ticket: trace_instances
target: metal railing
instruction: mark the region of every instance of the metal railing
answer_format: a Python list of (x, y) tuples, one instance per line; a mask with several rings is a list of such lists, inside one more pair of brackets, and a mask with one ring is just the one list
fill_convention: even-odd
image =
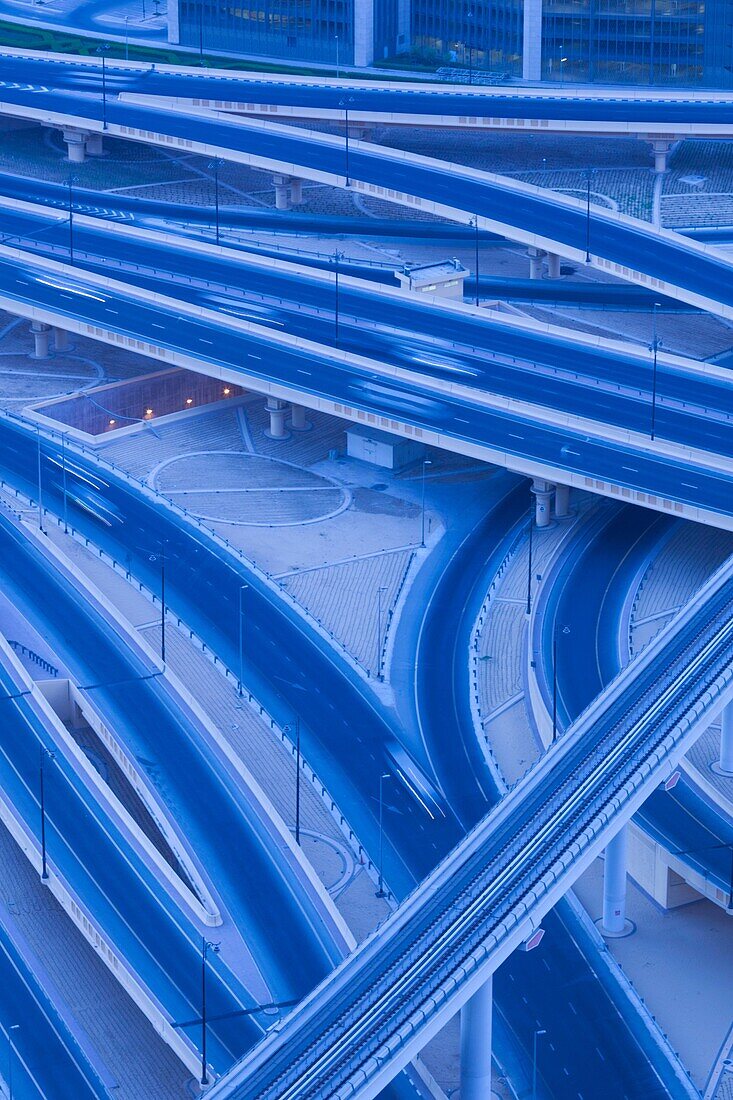
[(54, 677), (58, 677), (59, 673), (59, 669), (39, 654), (24, 644), (16, 640), (11, 639), (7, 639), (8, 643), (13, 649), (16, 652), (27, 658)]

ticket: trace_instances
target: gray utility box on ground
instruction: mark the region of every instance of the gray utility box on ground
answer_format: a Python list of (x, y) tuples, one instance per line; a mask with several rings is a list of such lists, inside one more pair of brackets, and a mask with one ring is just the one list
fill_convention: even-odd
[(421, 459), (425, 450), (424, 445), (418, 442), (368, 428), (355, 427), (347, 429), (347, 452), (348, 456), (374, 465), (393, 470), (401, 469)]

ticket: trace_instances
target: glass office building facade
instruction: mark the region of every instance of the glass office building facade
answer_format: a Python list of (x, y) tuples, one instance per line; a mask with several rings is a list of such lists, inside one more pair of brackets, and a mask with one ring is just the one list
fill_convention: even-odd
[(369, 65), (403, 54), (428, 65), (464, 66), (533, 80), (664, 85), (692, 85), (727, 88), (733, 86), (733, 0), (177, 0), (176, 41), (197, 48), (298, 61)]
[(473, 3), (462, 0), (412, 0), (411, 19), (411, 53), (417, 59), (438, 64), (465, 65), (520, 76), (522, 71), (523, 0), (477, 0)]
[(287, 59), (354, 64), (354, 0), (178, 0), (179, 41), (184, 45), (227, 52)]
[[(545, 0), (541, 3), (530, 0), (411, 0), (412, 55), (417, 59), (438, 64), (463, 65), (554, 81), (594, 82), (725, 87), (733, 86), (733, 0)], [(526, 55), (530, 51), (539, 63), (535, 71), (528, 72)], [(525, 21), (525, 3), (530, 5), (529, 19)]]
[(544, 79), (557, 80), (664, 85), (702, 85), (728, 87), (733, 81), (733, 0), (544, 0), (542, 22), (542, 75)]

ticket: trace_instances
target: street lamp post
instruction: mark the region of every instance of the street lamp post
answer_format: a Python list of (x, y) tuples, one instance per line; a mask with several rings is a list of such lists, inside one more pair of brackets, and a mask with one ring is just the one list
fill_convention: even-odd
[(300, 722), (300, 717), (298, 714), (295, 719), (294, 725), (288, 725), (284, 727), (285, 732), (295, 732), (296, 764), (296, 789), (295, 812), (295, 836), (296, 844), (301, 845), (300, 831), (301, 777), (301, 745)]
[(68, 506), (67, 483), (66, 450), (66, 434), (62, 432), (61, 437), (62, 469), (63, 514), (64, 534), (68, 534)]
[(591, 186), (593, 170), (589, 168), (586, 173), (586, 250), (585, 263), (591, 263), (590, 245), (591, 223)]
[(9, 1026), (8, 1031), (8, 1076), (7, 1080), (8, 1090), (8, 1096), (9, 1100), (13, 1100), (13, 1069), (14, 1053), (13, 1032), (20, 1030), (20, 1025), (14, 1024)]
[(475, 305), (479, 307), (479, 299), (480, 289), (479, 284), (480, 280), (479, 259), (479, 224), (478, 215), (473, 216), (472, 223), (475, 233), (474, 239), (475, 251)]
[(165, 665), (166, 657), (166, 570), (165, 547), (165, 539), (161, 539), (160, 546), (160, 552), (158, 555), (152, 554), (149, 559), (152, 562), (158, 559), (160, 563), (160, 591), (161, 613), (161, 660)]
[(239, 613), (238, 620), (239, 664), (238, 687), (238, 693), (240, 697), (243, 695), (243, 664), (244, 642), (244, 630), (243, 599), (244, 591), (249, 588), (249, 584), (242, 584), (239, 589)]
[(536, 1100), (537, 1096), (537, 1041), (540, 1036), (546, 1035), (546, 1029), (538, 1028), (534, 1030), (533, 1037), (533, 1053), (532, 1076), (532, 1100)]
[(220, 214), (219, 191), (219, 170), (221, 162), (217, 157), (207, 166), (214, 171), (215, 193), (215, 241), (218, 246), (220, 242)]
[(107, 119), (107, 96), (106, 73), (106, 53), (110, 48), (109, 44), (103, 44), (96, 48), (96, 54), (101, 57), (102, 73), (102, 127), (104, 131), (108, 128)]
[(199, 52), (200, 64), (203, 64), (203, 0), (199, 0), (198, 10), (199, 18)]
[(300, 717), (296, 715), (296, 817), (295, 836), (296, 842), (300, 847), (300, 789), (301, 767), (301, 750), (300, 727)]
[(532, 581), (533, 551), (533, 535), (535, 524), (535, 502), (533, 498), (530, 506), (529, 529), (528, 552), (527, 596), (526, 605), (526, 613), (528, 617), (531, 613)]
[(73, 221), (74, 215), (73, 192), (73, 188), (77, 178), (72, 175), (67, 179), (68, 194), (69, 230), (69, 262), (72, 267), (74, 263), (74, 247), (73, 234), (74, 230)]
[(335, 298), (334, 321), (334, 341), (337, 346), (339, 342), (340, 332), (340, 270), (339, 265), (344, 256), (343, 252), (337, 250), (334, 254), (332, 260), (334, 266), (335, 280)]
[(207, 956), (210, 949), (215, 953), (219, 952), (220, 944), (211, 942), (202, 937), (202, 953), (201, 958), (202, 962), (201, 975), (201, 999), (202, 1013), (201, 1017), (202, 1031), (201, 1062), (201, 1073), (200, 1082), (203, 1087), (209, 1084), (207, 1064), (207, 984), (206, 980), (207, 972)]
[(41, 877), (44, 881), (48, 880), (46, 837), (45, 785), (45, 770), (44, 766), (46, 757), (51, 760), (54, 759), (54, 753), (41, 743), (39, 746), (39, 769), (40, 791), (41, 831), (42, 867), (42, 873)]
[(340, 77), (339, 46), (339, 36), (337, 33), (334, 37), (335, 37), (336, 68), (336, 78), (339, 79)]
[(569, 627), (560, 625), (556, 620), (553, 630), (552, 656), (553, 674), (552, 713), (552, 743), (555, 743), (557, 736), (557, 707), (558, 685), (557, 668), (558, 636), (561, 631), (565, 635), (570, 633)]
[(129, 62), (129, 21), (130, 17), (128, 15), (124, 17), (125, 29), (125, 60)]
[(44, 533), (43, 520), (42, 474), (42, 455), (40, 426), (37, 426), (37, 476), (38, 498), (38, 513), (39, 529), (41, 533)]
[(377, 590), (377, 637), (376, 668), (377, 678), (380, 682), (383, 678), (382, 671), (382, 594), (388, 590), (385, 586), (379, 586)]
[(354, 97), (348, 96), (339, 101), (339, 107), (344, 111), (345, 119), (345, 187), (351, 187), (350, 174), (350, 158), (349, 135), (349, 107), (354, 101)]
[(422, 461), (422, 492), (421, 515), (421, 547), (424, 548), (426, 544), (426, 468), (432, 464), (431, 460), (424, 457)]
[(161, 660), (165, 665), (166, 657), (166, 570), (165, 545), (164, 541), (161, 544), (161, 553), (160, 557), (161, 565)]
[(379, 842), (378, 865), (378, 889), (375, 895), (379, 898), (386, 898), (386, 892), (384, 888), (383, 859), (384, 854), (383, 835), (383, 816), (384, 806), (383, 785), (385, 780), (391, 778), (390, 773), (380, 773), (379, 782)]
[(473, 38), (472, 29), (473, 11), (469, 10), (466, 15), (466, 35), (468, 48), (469, 68), (469, 86), (472, 86), (473, 74)]
[(650, 349), (652, 352), (652, 393), (650, 435), (651, 442), (655, 440), (656, 420), (657, 382), (658, 356), (658, 352), (661, 342), (658, 337), (657, 324), (657, 311), (661, 307), (661, 303), (655, 301), (652, 312), (653, 330), (652, 343)]

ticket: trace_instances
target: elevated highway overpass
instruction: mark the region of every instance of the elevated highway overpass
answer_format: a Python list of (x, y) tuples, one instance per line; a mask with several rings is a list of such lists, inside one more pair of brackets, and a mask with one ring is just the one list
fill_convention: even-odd
[[(517, 470), (548, 482), (569, 484), (726, 527), (733, 525), (728, 429), (723, 411), (720, 426), (722, 444), (716, 452), (657, 439), (652, 445), (637, 432), (599, 425), (594, 420), (499, 396), (448, 376), (442, 379), (333, 348), (238, 317), (101, 276), (0, 246), (0, 304), (8, 311), (128, 349), (170, 364), (183, 366), (255, 389), (275, 401), (290, 401)], [(263, 343), (270, 348), (271, 358), (263, 359)]]
[(543, 916), (674, 767), (694, 739), (733, 696), (733, 563), (722, 568), (659, 637), (599, 696), (532, 770), (438, 867), (382, 927), (212, 1090), (211, 1097), (235, 1100), (298, 1100), (338, 1097), (372, 1098), (456, 1011), (465, 1006), (462, 1096), (485, 1097), (491, 1081), (484, 1028), (490, 1023), (491, 974), (510, 953), (538, 929)]
[[(369, 416), (370, 415), (369, 412), (365, 412), (367, 413), (365, 414)], [(58, 289), (58, 288), (57, 287), (57, 289)], [(57, 316), (57, 315), (56, 314), (56, 316)], [(373, 415), (373, 414), (372, 413), (372, 415)]]
[[(593, 432), (593, 421), (643, 436), (651, 431), (654, 362), (648, 349), (626, 342), (593, 336), (429, 296), (406, 295), (343, 276), (342, 262), (330, 261), (330, 275), (317, 274), (306, 267), (200, 243), (179, 241), (166, 234), (98, 223), (77, 214), (74, 223), (74, 267), (102, 274), (114, 272), (129, 285), (154, 292), (165, 290), (180, 300), (324, 346), (369, 358), (388, 368), (403, 368), (438, 383), (456, 381), (485, 395), (499, 395), (511, 402), (525, 402), (587, 421)], [(728, 421), (733, 415), (728, 372), (714, 365), (673, 355), (657, 348), (655, 431), (657, 439), (733, 459), (733, 438)], [(8, 240), (42, 256), (68, 260), (72, 227), (30, 204), (6, 205), (0, 200)]]
[[(237, 629), (230, 610), (243, 578), (250, 584), (245, 645), (245, 679), (278, 722), (291, 722), (293, 713), (300, 714), (304, 756), (328, 785), (329, 797), (349, 810), (349, 821), (368, 852), (376, 852), (379, 839), (375, 799), (379, 773), (389, 766), (388, 744), (395, 733), (386, 713), (338, 662), (326, 643), (308, 631), (286, 601), (271, 598), (275, 588), (204, 527), (185, 520), (181, 513), (135, 481), (74, 449), (74, 461), (92, 476), (104, 472), (107, 505), (117, 510), (124, 521), (105, 529), (85, 512), (70, 508), (69, 518), (79, 534), (117, 561), (125, 561), (133, 576), (154, 591), (160, 578), (135, 533), (141, 528), (156, 543), (165, 538), (173, 566), (166, 575), (170, 606), (198, 629), (201, 639), (231, 668), (237, 668)], [(583, 1012), (583, 1033), (605, 1065), (602, 1087), (597, 1079), (596, 1055), (572, 1062), (572, 1080), (580, 1093), (615, 1100), (621, 1095), (647, 1100), (657, 1091), (660, 1071), (668, 1086), (664, 1096), (689, 1097), (689, 1088), (671, 1051), (661, 1045), (650, 1022), (638, 1016), (616, 979), (599, 984), (594, 948), (567, 911), (547, 925), (552, 932), (542, 953), (523, 955), (509, 963), (512, 981), (497, 991), (503, 1036), (510, 1027), (508, 1047), (525, 1048), (527, 1023), (549, 1003), (560, 1021), (573, 1019), (572, 1012)], [(384, 827), (385, 867), (393, 893), (403, 897), (457, 841), (462, 832), (451, 814), (430, 816), (401, 783), (392, 784)], [(29, 496), (36, 492), (37, 438), (33, 431), (0, 417), (2, 478)], [(542, 1074), (550, 1089), (563, 1090), (568, 1080), (561, 1045), (543, 1061)], [(57, 479), (43, 479), (44, 504), (59, 517), (64, 507)], [(43, 452), (60, 459), (59, 436), (54, 444), (42, 433)], [(574, 978), (569, 986), (562, 978), (568, 971)], [(491, 529), (494, 540), (505, 529)], [(500, 515), (489, 517), (500, 525)]]
[(346, 144), (337, 137), (254, 120), (244, 121), (226, 112), (170, 109), (160, 97), (132, 95), (115, 99), (110, 95), (102, 102), (86, 93), (47, 86), (56, 70), (50, 66), (38, 66), (35, 84), (7, 80), (0, 90), (0, 114), (31, 119), (78, 133), (103, 134), (227, 159), (288, 177), (306, 178), (334, 186), (351, 186), (355, 193), (383, 199), (508, 237), (534, 249), (593, 265), (613, 275), (726, 318), (733, 318), (733, 266), (712, 248), (626, 216), (597, 208), (535, 187), (460, 166), (352, 140), (347, 164)]
[[(219, 940), (222, 954), (211, 960), (207, 984), (211, 1022), (208, 1050), (211, 1065), (220, 1073), (261, 1033), (261, 1017), (241, 1010), (292, 999), (330, 971), (353, 942), (283, 825), (242, 765), (206, 732), (205, 721), (139, 640), (116, 624), (102, 598), (85, 590), (70, 564), (41, 547), (43, 541), (4, 513), (0, 515), (0, 557), (3, 588), (18, 608), (42, 629), (72, 675), (77, 697), (90, 724), (100, 729), (138, 792), (147, 792), (148, 805), (183, 870), (175, 871), (133, 823), (11, 656), (0, 646), (3, 711), (8, 734), (0, 763), (3, 774), (2, 819), (35, 867), (40, 863), (42, 847), (36, 778), (40, 745), (56, 754), (47, 768), (47, 860), (49, 888), (133, 1000), (192, 1073), (200, 1071), (200, 1028), (181, 1028), (178, 1022), (198, 1019), (202, 937)], [(40, 473), (47, 487), (58, 480), (58, 467), (43, 454)], [(99, 483), (67, 469), (68, 492)]]
[[(666, 89), (603, 87), (450, 86), (444, 83), (340, 79), (243, 72), (136, 63), (116, 60), (106, 62), (110, 93), (141, 93), (179, 100), (183, 104), (232, 110), (294, 120), (345, 120), (346, 109), (353, 124), (431, 126), (460, 129), (504, 129), (562, 133), (635, 135), (652, 139), (689, 137), (733, 137), (733, 95), (724, 92)], [(101, 59), (10, 50), (0, 58), (0, 79), (22, 81), (101, 95)]]

